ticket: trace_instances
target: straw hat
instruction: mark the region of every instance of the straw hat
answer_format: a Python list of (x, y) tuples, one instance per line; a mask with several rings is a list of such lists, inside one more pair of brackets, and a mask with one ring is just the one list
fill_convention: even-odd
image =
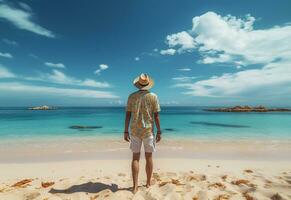
[(143, 90), (148, 90), (153, 87), (154, 83), (153, 79), (150, 78), (147, 74), (143, 73), (142, 72), (139, 76), (134, 79), (133, 83), (138, 89)]

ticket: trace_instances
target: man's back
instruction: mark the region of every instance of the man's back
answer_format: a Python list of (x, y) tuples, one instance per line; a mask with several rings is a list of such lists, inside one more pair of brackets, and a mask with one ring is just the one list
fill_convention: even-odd
[(127, 104), (127, 111), (130, 111), (132, 114), (132, 119), (130, 127), (132, 135), (143, 138), (149, 136), (153, 134), (153, 125), (154, 121), (153, 118), (153, 114), (160, 111), (160, 108), (158, 100), (157, 95), (147, 90), (140, 90), (138, 91), (133, 93), (129, 96)]
[[(146, 165), (146, 170), (147, 178), (146, 187), (150, 187), (151, 183), (151, 179), (153, 168), (152, 152), (155, 152), (155, 143), (161, 141), (161, 134), (159, 114), (160, 108), (157, 95), (148, 91), (153, 87), (154, 83), (153, 79), (146, 74), (142, 73), (142, 74), (134, 79), (133, 84), (140, 90), (129, 95), (127, 104), (125, 121), (124, 136), (124, 140), (130, 143), (130, 148), (132, 152), (132, 167), (133, 189), (133, 193), (136, 193), (138, 189), (138, 177), (139, 165), (140, 153), (142, 144), (143, 144), (145, 153)], [(157, 133), (155, 138), (153, 132), (153, 131), (154, 123), (157, 128)], [(130, 135), (129, 133), (128, 128), (130, 123)]]

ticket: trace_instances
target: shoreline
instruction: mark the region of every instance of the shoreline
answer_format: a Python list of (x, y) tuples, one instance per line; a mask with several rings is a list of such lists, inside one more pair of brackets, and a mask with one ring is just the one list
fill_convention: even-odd
[[(73, 138), (62, 140), (35, 141), (24, 143), (2, 143), (0, 146), (0, 163), (18, 163), (41, 162), (68, 161), (89, 160), (93, 159), (96, 160), (121, 159), (125, 160), (131, 158), (131, 152), (129, 148), (129, 143), (123, 141), (121, 138), (117, 139), (104, 139), (92, 137), (94, 138)], [(245, 140), (225, 140), (173, 139), (166, 138), (156, 145), (158, 151), (153, 155), (157, 158), (207, 159), (246, 160), (291, 161), (290, 153), (291, 149), (291, 140)]]
[[(0, 174), (1, 180), (19, 179), (31, 177), (32, 178), (38, 177), (42, 178), (57, 177), (57, 178), (64, 177), (68, 178), (74, 175), (74, 173), (87, 171), (91, 171), (93, 173), (101, 173), (97, 176), (104, 175), (108, 175), (111, 173), (120, 173), (125, 171), (130, 174), (131, 170), (131, 160), (123, 159), (93, 160), (89, 160), (64, 161), (21, 163), (0, 163)], [(196, 159), (174, 158), (154, 158), (154, 171), (165, 171), (180, 172), (194, 170), (210, 171), (214, 173), (220, 173), (220, 171), (229, 170), (240, 172), (248, 168), (260, 171), (261, 170), (267, 170), (271, 173), (279, 171), (291, 173), (291, 161), (280, 161), (276, 162), (259, 160), (244, 160), (206, 159)], [(140, 163), (141, 167), (145, 165), (145, 161), (141, 156)], [(141, 174), (145, 175), (144, 170), (140, 168)], [(178, 160), (180, 164), (176, 164)], [(73, 166), (71, 168), (67, 166)]]

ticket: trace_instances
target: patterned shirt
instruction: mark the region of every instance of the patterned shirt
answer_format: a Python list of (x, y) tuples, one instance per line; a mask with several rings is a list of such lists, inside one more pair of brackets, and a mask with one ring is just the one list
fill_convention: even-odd
[(153, 134), (154, 123), (153, 114), (157, 112), (160, 112), (160, 107), (157, 95), (147, 90), (140, 90), (131, 94), (128, 98), (128, 100), (126, 110), (127, 111), (132, 113), (132, 119), (130, 125), (130, 129), (131, 135), (143, 138), (150, 136)]

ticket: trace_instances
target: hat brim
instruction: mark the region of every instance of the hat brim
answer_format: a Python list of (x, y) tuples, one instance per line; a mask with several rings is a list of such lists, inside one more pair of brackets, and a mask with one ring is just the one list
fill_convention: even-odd
[(154, 85), (154, 80), (149, 77), (149, 84), (148, 84), (144, 86), (145, 85), (140, 85), (138, 81), (139, 79), (139, 77), (136, 77), (133, 82), (134, 86), (141, 90), (147, 90), (151, 89)]

